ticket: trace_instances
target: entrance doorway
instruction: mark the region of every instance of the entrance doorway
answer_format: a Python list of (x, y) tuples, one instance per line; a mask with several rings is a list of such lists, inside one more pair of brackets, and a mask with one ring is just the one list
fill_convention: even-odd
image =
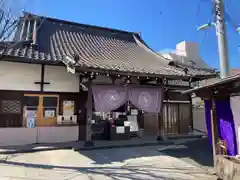
[(192, 126), (191, 109), (191, 104), (189, 103), (180, 103), (182, 102), (174, 103), (169, 102), (167, 103), (163, 103), (163, 111), (162, 115), (164, 128), (164, 132), (169, 135), (186, 134), (190, 133), (191, 131), (190, 127)]
[(29, 112), (34, 113), (34, 115), (36, 119), (35, 126), (55, 126), (57, 123), (57, 119), (59, 103), (59, 96), (57, 95), (52, 95), (28, 94), (24, 94), (25, 107), (24, 108), (24, 114), (29, 113)]

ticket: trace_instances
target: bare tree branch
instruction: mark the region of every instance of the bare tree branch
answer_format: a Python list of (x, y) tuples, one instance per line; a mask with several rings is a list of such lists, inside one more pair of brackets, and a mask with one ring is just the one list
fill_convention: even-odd
[[(12, 40), (16, 30), (18, 29), (16, 28), (20, 25), (18, 20), (20, 15), (23, 15), (23, 9), (27, 7), (27, 5), (33, 4), (33, 0), (4, 0), (0, 0), (0, 44), (2, 48), (2, 51), (0, 55), (0, 61), (4, 56), (5, 52), (10, 48), (12, 48), (16, 46), (18, 44), (22, 41), (14, 42)], [(45, 19), (42, 19), (40, 24), (36, 29), (37, 32), (40, 27), (41, 27)], [(34, 35), (33, 34), (33, 32), (32, 32), (30, 36)], [(10, 41), (11, 41), (13, 42), (11, 43), (7, 43)]]
[(11, 40), (12, 36), (14, 33), (17, 27), (18, 19), (20, 15), (23, 8), (25, 7), (27, 0), (13, 0), (0, 0), (0, 42), (6, 41), (7, 40)]

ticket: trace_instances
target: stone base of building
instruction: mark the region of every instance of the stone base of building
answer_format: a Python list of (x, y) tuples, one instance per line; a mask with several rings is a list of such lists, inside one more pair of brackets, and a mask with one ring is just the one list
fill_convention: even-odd
[(51, 143), (66, 142), (77, 141), (78, 139), (79, 134), (79, 130), (78, 126), (64, 126), (60, 127), (56, 126), (51, 126), (53, 127), (44, 127), (26, 128), (22, 127), (10, 128), (0, 128), (0, 146), (18, 146), (30, 144), (43, 143)]
[(225, 156), (221, 155), (217, 155), (216, 158), (215, 165), (216, 173), (219, 178), (219, 179), (224, 180), (236, 180), (240, 179), (240, 159), (233, 157)]

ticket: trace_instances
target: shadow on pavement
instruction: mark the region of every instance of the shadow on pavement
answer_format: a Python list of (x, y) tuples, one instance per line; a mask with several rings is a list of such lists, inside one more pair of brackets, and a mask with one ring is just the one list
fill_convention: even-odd
[(203, 166), (213, 167), (213, 161), (212, 148), (207, 137), (202, 139), (194, 140), (195, 141), (190, 141), (183, 143), (177, 147), (173, 148), (163, 149), (165, 150), (160, 150), (158, 151), (166, 154), (168, 154), (167, 155), (179, 158), (185, 158), (193, 160), (199, 164)]
[[(184, 167), (178, 168), (174, 167), (170, 168), (156, 167), (152, 165), (143, 165), (112, 167), (77, 167), (65, 166), (49, 165), (39, 164), (27, 163), (7, 161), (8, 162), (4, 162), (4, 164), (14, 166), (20, 166), (26, 168), (37, 168), (47, 170), (51, 170), (54, 174), (54, 171), (64, 171), (71, 170), (76, 171), (80, 173), (95, 175), (104, 175), (104, 176), (112, 178), (114, 180), (118, 180), (122, 178), (126, 179), (137, 180), (155, 179), (170, 180), (186, 180), (186, 176), (191, 176), (191, 179), (194, 178), (198, 179), (199, 175), (202, 174), (202, 171), (197, 170), (194, 168)], [(80, 174), (76, 175), (75, 173), (74, 177), (68, 178), (66, 179), (70, 180), (76, 178), (76, 177), (82, 175)], [(211, 176), (211, 174), (207, 175)]]
[(123, 148), (115, 149), (103, 150), (83, 151), (78, 151), (78, 153), (87, 157), (95, 162), (94, 164), (97, 164), (102, 165), (117, 162), (125, 162), (123, 161), (134, 159), (148, 157), (155, 157), (161, 155), (161, 153), (155, 150), (158, 148), (153, 146), (151, 150), (151, 146), (147, 149), (143, 147), (135, 147)]
[(0, 146), (0, 154), (10, 154), (23, 153), (27, 153), (43, 151), (57, 150), (62, 149), (72, 149), (73, 146), (76, 146), (77, 142), (73, 141), (74, 142), (58, 143), (48, 143), (30, 144), (26, 145), (10, 146)]
[(135, 147), (130, 150), (129, 149), (131, 148), (121, 148), (117, 150), (116, 149), (112, 149), (107, 151), (95, 150), (91, 152), (92, 151), (79, 151), (78, 153), (87, 157), (95, 162), (95, 164), (107, 164), (115, 162), (123, 162), (126, 160), (139, 158), (146, 157), (153, 157), (162, 155), (162, 153), (166, 154), (166, 155), (186, 160), (189, 163), (194, 163), (194, 165), (197, 165), (209, 167), (213, 167), (213, 162), (212, 149), (210, 144), (209, 143), (208, 138), (202, 138), (200, 139), (192, 140), (184, 142), (179, 145), (175, 146), (162, 146), (163, 148), (159, 150), (157, 146), (151, 150), (150, 149), (146, 151), (146, 149), (139, 147)]

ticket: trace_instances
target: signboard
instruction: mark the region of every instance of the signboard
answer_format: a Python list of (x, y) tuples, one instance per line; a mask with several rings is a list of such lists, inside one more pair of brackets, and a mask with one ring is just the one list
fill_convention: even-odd
[(37, 115), (37, 110), (26, 110), (26, 119), (27, 123), (26, 121), (27, 128), (34, 128), (35, 127), (35, 123)]
[(121, 134), (125, 133), (125, 127), (123, 126), (116, 126), (116, 132), (117, 134)]
[(55, 117), (55, 110), (45, 110), (44, 113), (44, 117), (47, 118), (51, 117)]
[(27, 110), (27, 114), (26, 112), (27, 117), (36, 117), (36, 112), (38, 111), (34, 110)]
[(137, 116), (127, 116), (127, 118), (130, 123), (130, 132), (135, 132), (139, 131), (138, 123), (137, 118)]
[(64, 101), (63, 102), (63, 115), (66, 116), (70, 116), (74, 115), (75, 103), (74, 101), (70, 101), (66, 100)]
[(35, 126), (35, 118), (33, 117), (27, 117), (27, 128), (34, 128)]

